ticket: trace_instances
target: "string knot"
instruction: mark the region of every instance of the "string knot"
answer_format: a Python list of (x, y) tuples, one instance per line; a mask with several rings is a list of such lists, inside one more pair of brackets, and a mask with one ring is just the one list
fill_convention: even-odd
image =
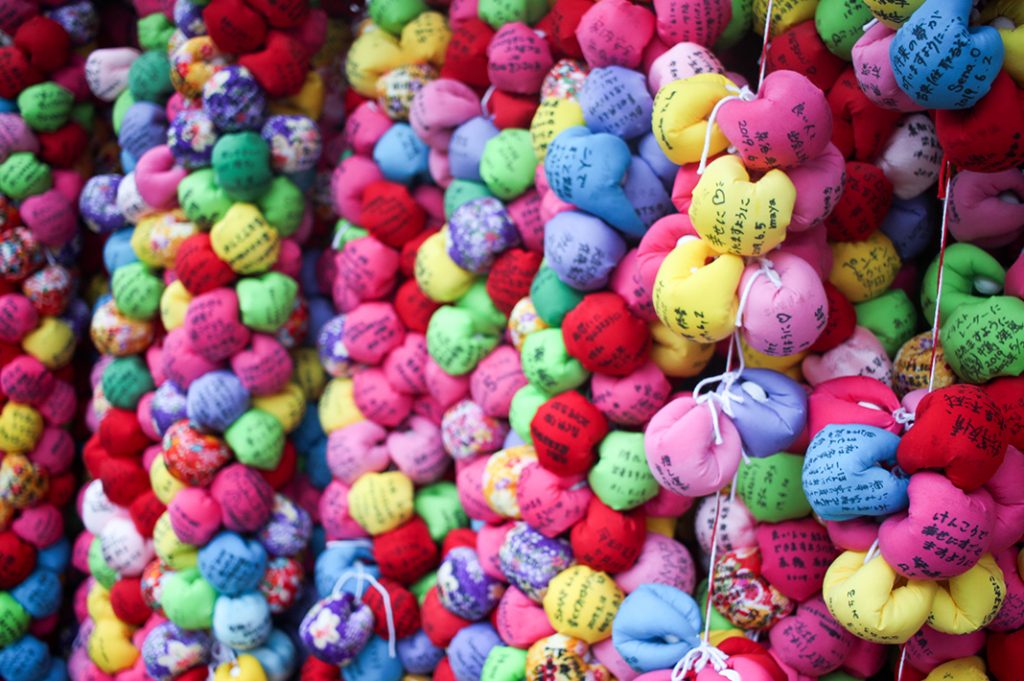
[(900, 424), (905, 426), (912, 425), (915, 420), (915, 414), (902, 406), (892, 412), (892, 415), (895, 421)]
[(684, 681), (691, 671), (697, 673), (710, 664), (716, 672), (726, 671), (728, 655), (705, 640), (701, 640), (700, 644), (691, 650), (678, 661), (672, 671), (671, 681)]

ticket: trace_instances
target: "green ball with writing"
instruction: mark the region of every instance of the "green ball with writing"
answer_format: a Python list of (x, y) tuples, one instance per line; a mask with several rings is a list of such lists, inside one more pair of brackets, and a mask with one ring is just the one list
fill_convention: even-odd
[(851, 61), (852, 48), (864, 32), (864, 26), (873, 19), (872, 13), (862, 0), (820, 0), (815, 12), (815, 26), (820, 37), (828, 50), (845, 61)]
[(601, 501), (614, 510), (623, 511), (634, 508), (657, 496), (659, 487), (649, 468), (644, 447), (644, 437), (642, 432), (614, 431), (608, 433), (598, 446), (598, 460), (588, 473), (588, 484)]
[(198, 569), (194, 567), (166, 574), (161, 582), (161, 606), (167, 618), (183, 629), (188, 630), (209, 629), (212, 625), (214, 605), (217, 598), (217, 592), (211, 584), (203, 578)]
[(257, 133), (248, 131), (223, 135), (215, 144), (212, 159), (213, 170), (218, 184), (230, 198), (236, 201), (253, 202), (263, 196), (271, 186), (273, 175), (270, 164), (270, 150), (265, 140)]
[(480, 174), (489, 190), (498, 198), (506, 201), (514, 199), (533, 186), (537, 160), (529, 130), (510, 128), (504, 130), (487, 141), (480, 162)]
[(469, 312), (472, 316), (475, 328), (478, 332), (486, 334), (499, 335), (504, 331), (507, 321), (506, 317), (494, 304), (487, 290), (485, 281), (478, 279), (472, 284), (467, 292), (455, 303), (455, 307)]
[(521, 681), (526, 678), (525, 671), (527, 656), (527, 651), (508, 646), (495, 646), (489, 651), (480, 675), (480, 681)]
[(870, 330), (879, 340), (890, 357), (894, 357), (905, 342), (915, 334), (918, 319), (916, 308), (903, 289), (891, 289), (878, 297), (855, 305), (857, 324)]
[(537, 331), (527, 336), (522, 347), (521, 360), (523, 373), (531, 384), (551, 394), (555, 394), (579, 387), (589, 378), (589, 373), (578, 360), (570, 355), (566, 349), (561, 329), (549, 328)]
[(245, 465), (263, 470), (273, 470), (281, 460), (285, 439), (284, 429), (280, 422), (270, 413), (254, 407), (241, 415), (224, 433), (225, 440), (239, 461)]
[(163, 281), (152, 273), (143, 262), (135, 262), (116, 268), (111, 280), (112, 293), (118, 310), (128, 317), (141, 320), (151, 320), (159, 310), (161, 298), (165, 287)]
[(439, 543), (453, 530), (468, 526), (469, 520), (461, 504), (455, 484), (449, 481), (442, 481), (421, 487), (417, 492), (414, 501), (415, 512), (423, 519), (433, 540)]
[(156, 388), (151, 374), (143, 359), (135, 355), (115, 358), (104, 370), (101, 381), (104, 396), (114, 406), (121, 409), (135, 410), (142, 396)]
[(212, 168), (204, 168), (190, 173), (179, 184), (177, 189), (178, 201), (188, 220), (207, 230), (222, 219), (232, 206), (234, 202), (217, 183), (216, 177)]
[(424, 12), (428, 10), (428, 6), (421, 0), (376, 0), (368, 4), (369, 14), (375, 24), (386, 31), (396, 36), (400, 34), (404, 26)]
[(552, 395), (532, 384), (528, 384), (516, 391), (510, 403), (509, 418), (510, 425), (515, 433), (526, 443), (532, 443), (532, 436), (530, 430), (530, 425), (534, 416), (539, 409)]
[(761, 522), (778, 522), (805, 517), (811, 513), (811, 507), (804, 493), (801, 480), (804, 457), (784, 452), (780, 452), (768, 457), (760, 458), (751, 458), (741, 463), (736, 479), (737, 493), (757, 521)]
[(31, 620), (31, 616), (17, 600), (8, 591), (0, 591), (0, 648), (8, 646), (19, 640), (28, 630)]
[(543, 263), (531, 282), (530, 297), (538, 316), (550, 327), (560, 327), (564, 317), (582, 301), (584, 294), (561, 281), (553, 270)]
[(498, 343), (500, 337), (479, 331), (473, 313), (466, 309), (445, 305), (434, 312), (428, 324), (426, 336), (428, 353), (446, 373), (456, 376), (470, 373), (477, 365)]

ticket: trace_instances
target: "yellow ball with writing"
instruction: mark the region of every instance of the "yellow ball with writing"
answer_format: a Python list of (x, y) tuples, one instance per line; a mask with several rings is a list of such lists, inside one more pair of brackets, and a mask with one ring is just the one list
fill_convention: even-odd
[(397, 67), (413, 63), (414, 57), (404, 51), (396, 38), (387, 32), (375, 27), (371, 26), (357, 37), (348, 52), (345, 63), (345, 75), (352, 88), (361, 95), (368, 98), (376, 98), (377, 82), (380, 76)]
[(599, 642), (611, 636), (612, 623), (624, 597), (623, 593), (608, 574), (594, 570), (586, 565), (577, 565), (564, 570), (552, 579), (543, 600), (543, 607), (553, 627), (559, 634), (580, 639), (590, 644)]
[(1003, 604), (1006, 593), (1005, 576), (991, 554), (984, 554), (971, 569), (940, 584), (937, 590), (928, 619), (929, 626), (938, 631), (954, 635), (961, 635), (980, 630), (995, 618)]
[(739, 157), (727, 155), (715, 160), (708, 165), (695, 188), (689, 210), (689, 216), (696, 231), (716, 252), (747, 256), (760, 256), (770, 251), (784, 241), (791, 220), (796, 198), (796, 190), (786, 173), (775, 168), (756, 181), (751, 181), (749, 173)]
[(321, 425), (325, 433), (329, 434), (346, 426), (365, 420), (365, 416), (360, 411), (354, 400), (354, 384), (350, 378), (335, 378), (328, 382), (318, 403), (318, 412)]
[(173, 268), (177, 253), (182, 243), (189, 237), (199, 232), (198, 227), (186, 219), (183, 212), (178, 210), (149, 214), (140, 219), (132, 233), (131, 245), (137, 257), (144, 263), (153, 268)]
[(168, 332), (182, 326), (190, 303), (193, 297), (180, 280), (176, 280), (165, 288), (161, 296), (160, 305), (160, 315), (162, 324)]
[(87, 650), (90, 658), (99, 669), (108, 674), (113, 674), (130, 668), (136, 661), (139, 655), (139, 651), (132, 642), (131, 637), (134, 629), (117, 618), (97, 620), (88, 640)]
[(985, 665), (981, 658), (976, 656), (972, 656), (948, 661), (936, 667), (925, 677), (924, 681), (989, 681), (989, 677), (986, 673)]
[(444, 64), (447, 48), (451, 38), (451, 31), (444, 15), (435, 11), (428, 11), (420, 14), (402, 28), (400, 39), (400, 45), (403, 51), (416, 62), (427, 62), (438, 67)]
[(734, 330), (738, 305), (738, 286), (745, 265), (742, 258), (731, 254), (719, 254), (704, 240), (692, 237), (684, 237), (665, 259), (657, 273), (652, 294), (653, 303), (657, 316), (666, 327), (685, 338), (696, 343), (713, 343), (729, 336)]
[(365, 473), (351, 487), (347, 496), (350, 516), (368, 533), (375, 536), (396, 528), (411, 518), (414, 513), (413, 499), (414, 495), (414, 486), (409, 477), (398, 471), (381, 473)]
[(280, 391), (271, 395), (257, 396), (253, 397), (252, 402), (253, 407), (264, 410), (274, 416), (280, 423), (286, 433), (292, 432), (300, 423), (305, 413), (306, 405), (306, 396), (302, 388), (295, 383), (290, 382)]
[[(654, 100), (652, 116), (652, 131), (659, 146), (667, 158), (678, 165), (700, 161), (705, 144), (709, 117), (718, 102), (728, 96), (735, 96), (740, 90), (732, 81), (720, 74), (702, 73), (691, 77), (670, 82), (659, 90)], [(727, 149), (729, 142), (717, 125), (713, 124), (708, 151), (709, 158)]]
[(543, 161), (548, 147), (555, 137), (568, 127), (586, 125), (581, 105), (575, 100), (558, 98), (547, 98), (541, 102), (536, 111), (531, 122), (530, 131), (534, 152), (539, 162)]
[(313, 401), (319, 398), (322, 393), (327, 382), (327, 375), (320, 362), (317, 350), (313, 348), (304, 347), (292, 350), (293, 370), (291, 381), (300, 387), (307, 401)]
[(850, 302), (857, 303), (872, 299), (887, 291), (893, 282), (902, 264), (894, 245), (888, 237), (880, 231), (876, 231), (864, 241), (850, 242), (835, 242), (830, 244), (833, 257), (833, 265), (829, 275), (829, 281), (840, 290)]
[[(901, 27), (919, 7), (923, 4), (925, 0), (862, 0), (874, 17), (890, 28), (897, 29)], [(763, 22), (765, 14), (763, 10), (760, 15)], [(1014, 3), (1017, 0), (1009, 0)]]
[(70, 362), (75, 352), (76, 342), (73, 330), (69, 324), (62, 319), (48, 316), (43, 318), (39, 325), (22, 339), (22, 349), (37, 359), (49, 369), (54, 370), (62, 368)]
[(34, 449), (43, 431), (44, 425), (44, 420), (41, 414), (34, 408), (30, 406), (13, 402), (7, 402), (0, 411), (0, 450), (12, 454), (26, 453)]
[(244, 203), (236, 203), (224, 214), (223, 218), (214, 225), (210, 233), (212, 247), (216, 255), (230, 266), (234, 272), (243, 275), (259, 274), (267, 271), (276, 263), (280, 249), (280, 237), (277, 231), (264, 217), (255, 205)]
[[(856, 636), (875, 643), (898, 644), (906, 642), (928, 621), (938, 587), (936, 582), (920, 580), (903, 580), (879, 555), (865, 563), (866, 552), (846, 551), (835, 560), (826, 573), (823, 584), (822, 594), (829, 610), (841, 625)], [(897, 586), (898, 578), (902, 584)]]
[(157, 497), (164, 505), (168, 505), (178, 493), (188, 485), (172, 475), (166, 465), (166, 462), (162, 453), (154, 457), (150, 465), (149, 474), (152, 489)]
[(803, 376), (801, 366), (802, 360), (810, 354), (810, 350), (805, 350), (790, 356), (774, 356), (763, 353), (749, 346), (741, 334), (740, 339), (740, 350), (743, 355), (745, 366), (752, 368), (769, 369), (786, 375), (794, 380), (801, 381)]
[[(772, 8), (772, 18), (769, 32), (772, 37), (776, 37), (796, 25), (815, 18), (815, 14), (819, 0), (773, 0)], [(753, 0), (753, 28), (757, 35), (763, 36), (769, 0)]]
[(427, 297), (436, 302), (443, 303), (455, 302), (468, 291), (474, 280), (474, 275), (456, 264), (448, 254), (445, 244), (447, 240), (447, 224), (443, 229), (427, 238), (420, 247), (416, 255), (415, 266), (415, 278), (420, 288)]
[(176, 535), (171, 524), (169, 515), (166, 511), (158, 518), (153, 531), (153, 543), (156, 556), (168, 567), (176, 571), (180, 571), (196, 566), (198, 559), (198, 548), (183, 542)]

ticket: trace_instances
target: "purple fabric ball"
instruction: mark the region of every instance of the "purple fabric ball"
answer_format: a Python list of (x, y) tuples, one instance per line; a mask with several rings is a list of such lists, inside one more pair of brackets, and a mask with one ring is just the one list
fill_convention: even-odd
[(151, 415), (155, 430), (162, 436), (172, 424), (187, 417), (186, 393), (171, 380), (167, 380), (156, 389), (151, 404)]
[(346, 592), (336, 596), (332, 595), (317, 602), (302, 620), (299, 630), (300, 639), (309, 653), (318, 659), (329, 664), (342, 665), (353, 660), (366, 645), (373, 633), (373, 615), (369, 607), (357, 602), (352, 594)]
[(437, 582), (438, 594), (442, 604), (451, 612), (467, 620), (476, 621), (485, 618), (498, 603), (505, 590), (505, 585), (484, 572), (476, 551), (468, 547), (458, 547), (453, 549), (446, 555), (437, 572)]
[(541, 602), (547, 590), (549, 582), (561, 572), (573, 565), (574, 558), (570, 543), (563, 539), (547, 537), (532, 528), (524, 522), (519, 522), (508, 533), (499, 550), (499, 565), (509, 581), (537, 603)]
[(299, 173), (313, 169), (319, 160), (322, 150), (322, 139), (319, 126), (311, 118), (300, 115), (276, 115), (267, 118), (261, 130), (261, 136), (267, 143), (271, 151), (271, 164), (273, 169), (279, 173), (292, 174)]
[(174, 5), (173, 14), (174, 18), (174, 22), (177, 26), (187, 38), (192, 38), (207, 35), (207, 28), (204, 20), (202, 14), (204, 7), (193, 3), (191, 0), (177, 0)]
[(119, 174), (107, 174), (92, 177), (85, 184), (79, 196), (79, 211), (88, 226), (95, 232), (102, 234), (118, 230), (126, 226), (125, 216), (118, 210), (116, 203), (117, 192), (123, 176)]
[(492, 197), (481, 197), (467, 202), (458, 207), (450, 217), (446, 243), (448, 255), (461, 267), (477, 274), (486, 274), (493, 264), (495, 259), (505, 250), (519, 244), (520, 237), (513, 221), (501, 201)]
[(271, 556), (279, 557), (295, 555), (304, 549), (312, 534), (312, 521), (310, 515), (286, 496), (278, 494), (275, 498), (274, 504), (269, 521), (258, 531), (257, 538)]
[(213, 150), (218, 138), (215, 125), (205, 111), (200, 109), (183, 109), (173, 119), (168, 130), (168, 145), (178, 162), (189, 169), (211, 166)]
[(143, 643), (141, 651), (144, 665), (149, 676), (160, 681), (168, 681), (193, 667), (204, 665), (209, 662), (212, 643), (210, 636), (203, 630), (186, 631), (170, 621), (166, 621), (153, 628), (147, 635)]
[(237, 65), (230, 65), (216, 72), (204, 85), (202, 97), (203, 109), (209, 117), (220, 130), (226, 132), (233, 132), (258, 129), (262, 123), (266, 104), (265, 93), (253, 75), (247, 68)]
[(345, 331), (346, 315), (340, 314), (331, 319), (321, 327), (317, 340), (317, 347), (321, 363), (327, 373), (334, 377), (350, 377), (353, 364), (345, 343)]

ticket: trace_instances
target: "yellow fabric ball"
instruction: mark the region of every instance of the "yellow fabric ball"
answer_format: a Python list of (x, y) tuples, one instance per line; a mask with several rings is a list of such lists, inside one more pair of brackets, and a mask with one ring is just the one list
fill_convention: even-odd
[(128, 625), (116, 619), (106, 619), (97, 621), (90, 635), (87, 648), (90, 659), (102, 671), (109, 674), (113, 674), (130, 668), (136, 661), (139, 655), (139, 650), (132, 644), (131, 637), (134, 630)]
[(448, 254), (445, 246), (447, 225), (443, 229), (427, 238), (417, 251), (415, 263), (415, 278), (420, 288), (427, 297), (436, 302), (443, 303), (455, 302), (468, 291), (474, 280), (474, 275), (456, 264)]
[(64, 367), (71, 361), (75, 351), (76, 343), (73, 330), (68, 323), (61, 319), (54, 317), (44, 317), (39, 325), (22, 339), (22, 349), (37, 359), (49, 369), (54, 370)]
[(304, 415), (306, 407), (306, 396), (302, 388), (295, 383), (290, 382), (280, 391), (272, 395), (258, 396), (253, 397), (252, 402), (253, 407), (266, 411), (275, 417), (281, 424), (286, 433), (292, 432), (300, 423)]
[(370, 535), (378, 535), (400, 526), (412, 517), (414, 513), (413, 499), (414, 495), (413, 483), (405, 474), (398, 471), (381, 473), (365, 473), (351, 487), (348, 494), (349, 514)]
[(165, 288), (161, 296), (160, 305), (160, 315), (163, 326), (169, 332), (183, 325), (188, 308), (193, 297), (180, 280), (176, 280)]
[(594, 570), (586, 565), (576, 565), (565, 570), (552, 579), (543, 600), (543, 606), (550, 622), (558, 633), (594, 644), (611, 636), (612, 623), (624, 597), (623, 593), (608, 574)]
[(321, 425), (325, 433), (329, 434), (346, 426), (365, 420), (365, 416), (361, 413), (354, 400), (354, 386), (351, 378), (335, 378), (327, 383), (322, 395), (318, 404), (318, 412)]
[(256, 206), (244, 203), (235, 203), (213, 227), (210, 233), (212, 247), (217, 256), (226, 262), (234, 272), (243, 275), (259, 274), (267, 271), (276, 263), (280, 249), (280, 238), (278, 232), (264, 217)]
[(714, 353), (715, 344), (694, 342), (679, 335), (657, 320), (649, 325), (652, 337), (651, 359), (666, 376), (677, 378), (698, 376), (707, 365)]
[(7, 402), (0, 411), (0, 450), (13, 454), (26, 453), (34, 449), (44, 429), (44, 421), (42, 416), (37, 410), (30, 406), (13, 402)]
[[(733, 82), (721, 74), (703, 73), (688, 78), (670, 82), (659, 90), (653, 102), (652, 129), (657, 143), (667, 158), (678, 165), (700, 161), (704, 147), (709, 117), (716, 104), (725, 97), (735, 95), (739, 90)], [(709, 158), (723, 151), (729, 146), (729, 141), (714, 123), (709, 148)]]
[(880, 231), (876, 231), (864, 241), (852, 242), (836, 242), (830, 244), (833, 256), (833, 264), (828, 280), (840, 290), (850, 302), (857, 303), (872, 299), (884, 293), (892, 284), (901, 266), (901, 261), (895, 248), (890, 239)]
[(657, 316), (665, 326), (689, 340), (699, 343), (713, 343), (728, 337), (734, 330), (738, 302), (738, 286), (745, 265), (742, 258), (731, 254), (718, 254), (705, 240), (684, 236), (679, 245), (668, 254), (658, 271), (652, 294), (653, 303)]
[(548, 147), (555, 137), (568, 127), (586, 125), (581, 106), (575, 100), (556, 98), (549, 98), (542, 101), (536, 111), (531, 122), (530, 129), (534, 152), (539, 161), (543, 161)]
[(938, 586), (928, 620), (930, 626), (940, 632), (956, 635), (968, 634), (983, 628), (996, 616), (1002, 606), (1006, 593), (1005, 577), (991, 554), (984, 554), (976, 565), (965, 573), (949, 579)]

